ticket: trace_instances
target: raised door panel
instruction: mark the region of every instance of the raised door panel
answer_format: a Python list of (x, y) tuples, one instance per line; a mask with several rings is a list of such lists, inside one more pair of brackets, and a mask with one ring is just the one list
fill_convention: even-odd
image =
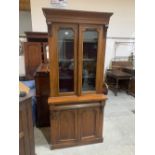
[(53, 144), (57, 144), (60, 143), (66, 145), (64, 144), (75, 142), (77, 139), (77, 111), (75, 110), (65, 110), (61, 111), (56, 111), (58, 112), (52, 111), (51, 120), (51, 138)]
[(80, 133), (80, 137), (81, 141), (87, 141), (95, 139), (99, 137), (99, 108), (87, 108), (79, 110), (78, 116), (79, 118)]
[(42, 48), (41, 43), (27, 42), (25, 42), (24, 45), (24, 52), (25, 60), (26, 74), (28, 77), (33, 78), (33, 75), (37, 68), (42, 62)]

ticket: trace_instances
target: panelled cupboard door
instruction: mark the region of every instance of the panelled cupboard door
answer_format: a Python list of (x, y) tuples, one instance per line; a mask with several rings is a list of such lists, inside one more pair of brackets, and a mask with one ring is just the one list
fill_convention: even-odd
[(77, 88), (77, 51), (78, 25), (74, 24), (58, 24), (54, 23), (52, 27), (52, 35), (49, 39), (49, 44), (51, 44), (50, 54), (51, 62), (50, 61), (51, 75), (51, 96), (67, 95), (72, 94), (76, 94)]
[(78, 94), (80, 95), (84, 93), (102, 93), (103, 77), (103, 66), (104, 54), (103, 49), (104, 39), (103, 30), (103, 26), (93, 25), (80, 25), (79, 30), (79, 49), (78, 53), (79, 57), (78, 58), (79, 72), (78, 77), (79, 81), (78, 88)]
[(100, 119), (100, 111), (99, 107), (95, 107), (97, 108), (88, 108), (80, 109), (78, 112), (79, 125), (80, 129), (79, 128), (80, 138), (81, 143), (83, 141), (87, 142), (85, 141), (96, 140), (94, 139), (99, 138), (100, 134), (99, 128), (100, 126), (99, 127), (100, 121), (99, 123)]
[(42, 62), (42, 47), (41, 43), (31, 42), (24, 42), (24, 52), (25, 62), (26, 76), (27, 74), (28, 78), (32, 78), (33, 80), (33, 75), (35, 72), (37, 68)]
[[(56, 111), (52, 110), (51, 113), (50, 117), (51, 131), (50, 130), (51, 136), (51, 143), (53, 148), (65, 147), (71, 145), (80, 144), (85, 143), (86, 144), (90, 142), (101, 141), (102, 141), (102, 121), (103, 114), (101, 110), (101, 107), (86, 107), (88, 108), (84, 108), (65, 110), (60, 110)], [(61, 107), (62, 106), (58, 107), (61, 108)]]
[(51, 116), (51, 138), (52, 144), (58, 144), (60, 143), (66, 145), (64, 144), (70, 143), (74, 143), (77, 139), (78, 134), (77, 133), (77, 111), (75, 110), (62, 110), (58, 111), (52, 111)]

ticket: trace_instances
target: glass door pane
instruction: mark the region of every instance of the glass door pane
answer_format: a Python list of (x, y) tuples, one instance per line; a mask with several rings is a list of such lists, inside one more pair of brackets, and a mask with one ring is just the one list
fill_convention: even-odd
[(95, 91), (96, 89), (96, 66), (97, 58), (98, 36), (98, 32), (95, 30), (85, 30), (83, 34), (83, 63), (82, 80), (82, 91)]
[(58, 41), (57, 39), (58, 45), (58, 49), (59, 67), (59, 92), (73, 92), (74, 90), (74, 64), (75, 66), (74, 59), (74, 32), (72, 28), (60, 28), (58, 32)]

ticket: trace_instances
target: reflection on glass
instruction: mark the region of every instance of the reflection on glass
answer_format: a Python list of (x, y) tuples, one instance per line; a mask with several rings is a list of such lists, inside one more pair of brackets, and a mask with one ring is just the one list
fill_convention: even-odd
[(58, 33), (58, 46), (59, 64), (59, 92), (70, 92), (74, 91), (74, 34), (72, 29), (66, 28), (61, 28)]
[(96, 68), (97, 54), (98, 38), (98, 33), (95, 31), (85, 31), (83, 34), (83, 64), (82, 81), (82, 90), (85, 91), (91, 91), (95, 90), (96, 80)]
[(46, 49), (46, 55), (48, 61), (49, 59), (49, 46), (47, 44)]

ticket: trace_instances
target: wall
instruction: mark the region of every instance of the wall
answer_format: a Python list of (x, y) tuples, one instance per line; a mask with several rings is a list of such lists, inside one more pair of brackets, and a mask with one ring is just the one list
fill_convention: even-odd
[[(32, 27), (31, 16), (31, 12), (29, 11), (19, 11), (19, 35), (21, 36), (25, 35), (24, 32), (27, 31), (32, 31)], [(19, 56), (19, 74), (20, 76), (24, 76), (25, 74), (25, 67), (24, 56), (22, 55), (23, 56)], [(19, 38), (21, 41), (22, 42), (26, 41), (25, 38)]]
[[(109, 65), (112, 59), (115, 55), (114, 46), (116, 41), (131, 41), (130, 37), (134, 37), (134, 0), (68, 0), (68, 4), (67, 9), (84, 10), (93, 11), (112, 12), (115, 14), (111, 17), (107, 36), (108, 36), (106, 49), (105, 68), (109, 68)], [(42, 8), (45, 7), (51, 7), (50, 0), (31, 0), (31, 8), (32, 26), (32, 30), (35, 31), (43, 31), (47, 32), (47, 27), (44, 15), (43, 16)], [(125, 47), (128, 48), (125, 50), (128, 50), (129, 46)], [(113, 37), (118, 37), (114, 39)], [(124, 37), (129, 39), (124, 39)]]
[[(110, 22), (110, 26), (108, 32), (108, 36), (123, 37), (129, 37), (133, 34), (134, 30), (134, 0), (68, 0), (68, 4), (67, 9), (85, 10), (96, 11), (113, 12), (114, 14), (111, 18)], [(50, 0), (31, 0), (31, 7), (32, 23), (32, 27), (33, 31), (47, 31), (47, 27), (45, 22), (45, 18), (43, 14), (42, 9), (44, 7), (51, 7), (50, 3)]]
[(27, 31), (32, 31), (32, 26), (31, 17), (31, 13), (27, 11), (19, 11), (19, 33), (20, 35), (24, 35), (24, 32)]

